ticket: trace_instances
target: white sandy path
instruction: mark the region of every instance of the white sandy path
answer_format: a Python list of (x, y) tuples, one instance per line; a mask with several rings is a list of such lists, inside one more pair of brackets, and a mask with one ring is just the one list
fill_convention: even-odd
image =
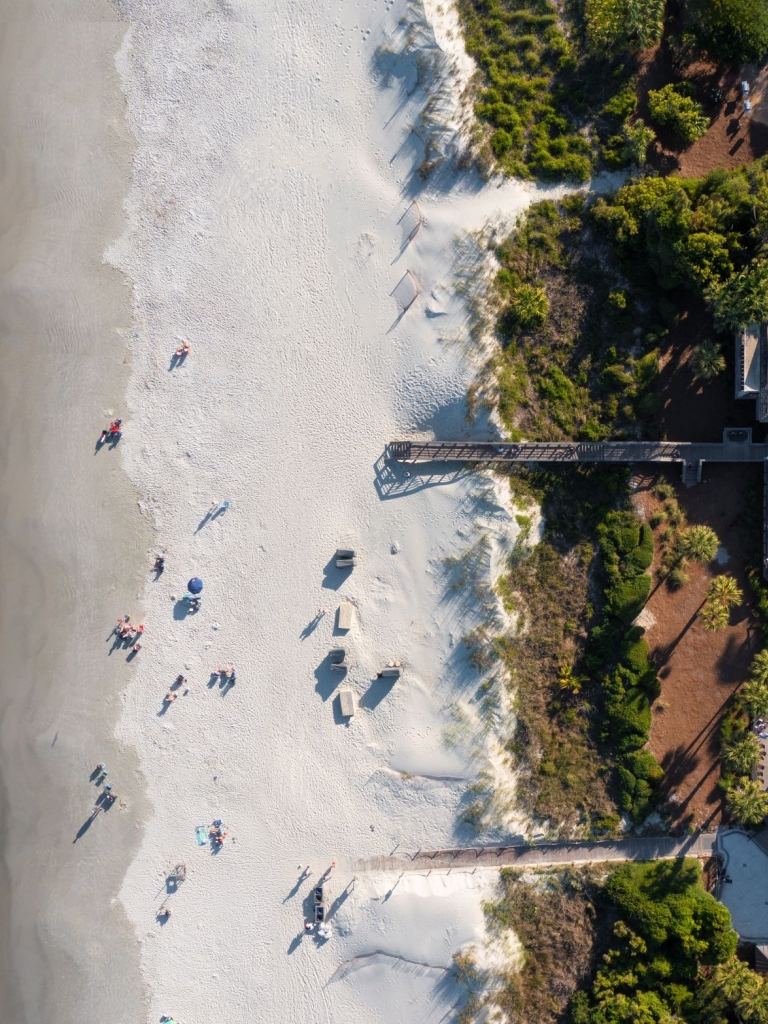
[[(168, 549), (168, 569), (145, 596), (146, 640), (126, 696), (119, 737), (137, 746), (155, 811), (121, 893), (141, 940), (151, 1022), (164, 1010), (190, 1023), (226, 1017), (227, 1021), (424, 1021), (440, 1018), (456, 995), (428, 969), (359, 971), (324, 988), (343, 959), (377, 947), (366, 906), (354, 892), (344, 907), (345, 932), (322, 946), (300, 936), (307, 885), (285, 903), (303, 863), (316, 873), (338, 860), (329, 898), (337, 898), (350, 879), (345, 863), (395, 848), (451, 845), (468, 766), (462, 752), (442, 750), (443, 706), (475, 688), (457, 641), (473, 622), (471, 602), (447, 596), (440, 559), (471, 544), (482, 507), (473, 477), (383, 501), (375, 488), (375, 467), (387, 438), (415, 429), (464, 434), (464, 395), (471, 373), (459, 347), (440, 342), (463, 331), (461, 308), (449, 297), (454, 231), (478, 226), (503, 203), (509, 217), (531, 200), (534, 190), (515, 184), (479, 191), (470, 184), (421, 202), (428, 224), (398, 260), (410, 162), (397, 157), (416, 109), (396, 87), (381, 92), (371, 81), (372, 53), (406, 9), (398, 4), (193, 3), (119, 0), (123, 15), (133, 24), (118, 61), (137, 144), (128, 231), (108, 255), (134, 282), (133, 370), (123, 458), (157, 524), (158, 545)], [(338, 724), (317, 668), (333, 639), (330, 612), (304, 641), (299, 636), (321, 604), (335, 611), (340, 595), (356, 601), (360, 616), (348, 639), (355, 663), (347, 682), (372, 702), (347, 726)], [(391, 904), (403, 908), (401, 934), (418, 926), (426, 960), (448, 965), (451, 950), (479, 937), (479, 893), (441, 901), (442, 910), (419, 916), (420, 897), (404, 889)], [(397, 311), (389, 294), (407, 267), (440, 295), (448, 316), (427, 318), (421, 299), (391, 332)], [(338, 591), (323, 587), (323, 571), (339, 542), (357, 547), (361, 563)], [(165, 871), (179, 859), (188, 863), (189, 879), (172, 898), (173, 918), (163, 929), (154, 922)], [(217, 857), (195, 845), (194, 826), (220, 816), (231, 826), (231, 840)], [(177, 621), (173, 601), (193, 573), (205, 579), (203, 610)], [(210, 669), (222, 659), (236, 662), (239, 681), (226, 697), (207, 685)], [(392, 655), (408, 663), (404, 678), (385, 696), (372, 678)], [(179, 670), (189, 677), (191, 692), (159, 717), (160, 700)], [(188, 364), (169, 372), (169, 357), (180, 335), (193, 344)], [(212, 499), (231, 500), (228, 513), (196, 530)], [(418, 774), (457, 777), (455, 783), (419, 778)]]

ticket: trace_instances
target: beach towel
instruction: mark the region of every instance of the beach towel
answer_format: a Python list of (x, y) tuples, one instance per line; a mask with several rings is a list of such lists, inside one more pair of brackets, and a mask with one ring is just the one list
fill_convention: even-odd
[(200, 825), (196, 827), (196, 833), (198, 845), (206, 845), (208, 838), (208, 828), (204, 825)]

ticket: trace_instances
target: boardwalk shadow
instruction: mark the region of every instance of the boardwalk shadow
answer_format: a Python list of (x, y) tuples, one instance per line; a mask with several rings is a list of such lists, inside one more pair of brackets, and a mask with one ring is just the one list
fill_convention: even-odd
[(404, 464), (391, 460), (383, 453), (374, 465), (374, 486), (381, 501), (411, 496), (427, 488), (452, 484), (473, 472), (463, 464), (443, 462)]

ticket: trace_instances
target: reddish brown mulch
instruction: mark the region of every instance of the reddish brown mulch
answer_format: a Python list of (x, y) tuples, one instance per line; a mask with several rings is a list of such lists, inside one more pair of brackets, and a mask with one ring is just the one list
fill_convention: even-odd
[[(671, 591), (663, 584), (656, 584), (646, 607), (656, 620), (646, 633), (661, 681), (661, 696), (654, 706), (650, 748), (666, 771), (664, 787), (672, 827), (714, 826), (721, 820), (723, 809), (719, 761), (719, 728), (728, 700), (745, 679), (751, 659), (762, 644), (759, 630), (749, 607), (749, 591), (743, 566), (758, 545), (760, 517), (751, 517), (752, 530), (744, 529), (744, 514), (750, 494), (760, 493), (761, 467), (757, 466), (706, 465), (703, 483), (687, 489), (674, 479), (680, 502), (691, 524), (702, 523), (713, 527), (730, 557), (726, 565), (690, 566), (690, 582), (678, 591)], [(718, 571), (734, 574), (745, 593), (747, 603), (733, 611), (729, 628), (712, 634), (704, 630), (698, 617), (709, 581)], [(650, 491), (660, 474), (638, 477), (637, 502), (649, 518), (659, 503)]]
[[(721, 346), (727, 365), (726, 371), (710, 381), (694, 378), (689, 361), (693, 347), (707, 340), (723, 341), (715, 333), (711, 315), (702, 302), (685, 295), (688, 305), (679, 323), (661, 342), (659, 388), (663, 405), (658, 424), (661, 438), (678, 441), (721, 441), (723, 428), (727, 426), (754, 426), (755, 404), (753, 400), (735, 400), (733, 396), (734, 345), (726, 343)], [(762, 440), (762, 430), (756, 430), (754, 440)]]
[[(768, 152), (768, 112), (762, 98), (766, 83), (766, 68), (747, 67), (722, 71), (712, 64), (700, 61), (683, 68), (675, 67), (668, 46), (664, 43), (641, 54), (639, 58), (638, 93), (640, 97), (639, 116), (650, 124), (647, 103), (647, 91), (658, 89), (667, 83), (683, 80), (692, 81), (697, 89), (697, 94), (712, 122), (706, 136), (685, 148), (668, 129), (654, 127), (658, 137), (648, 154), (648, 163), (660, 173), (689, 177), (702, 176), (716, 167), (733, 168), (749, 163)], [(743, 78), (749, 81), (752, 88), (751, 97), (754, 109), (752, 115), (744, 115), (739, 85)], [(719, 104), (713, 105), (709, 100), (712, 88), (721, 88), (725, 96)]]

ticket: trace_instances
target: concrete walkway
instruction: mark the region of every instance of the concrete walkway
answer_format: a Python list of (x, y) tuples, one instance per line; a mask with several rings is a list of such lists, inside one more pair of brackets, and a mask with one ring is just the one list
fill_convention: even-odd
[(715, 832), (685, 837), (630, 838), (603, 841), (507, 846), (493, 846), (431, 851), (420, 850), (412, 854), (407, 853), (376, 857), (356, 862), (353, 868), (357, 871), (418, 871), (449, 868), (453, 869), (496, 868), (505, 866), (528, 867), (614, 861), (644, 861), (685, 857), (711, 857), (716, 841)]

